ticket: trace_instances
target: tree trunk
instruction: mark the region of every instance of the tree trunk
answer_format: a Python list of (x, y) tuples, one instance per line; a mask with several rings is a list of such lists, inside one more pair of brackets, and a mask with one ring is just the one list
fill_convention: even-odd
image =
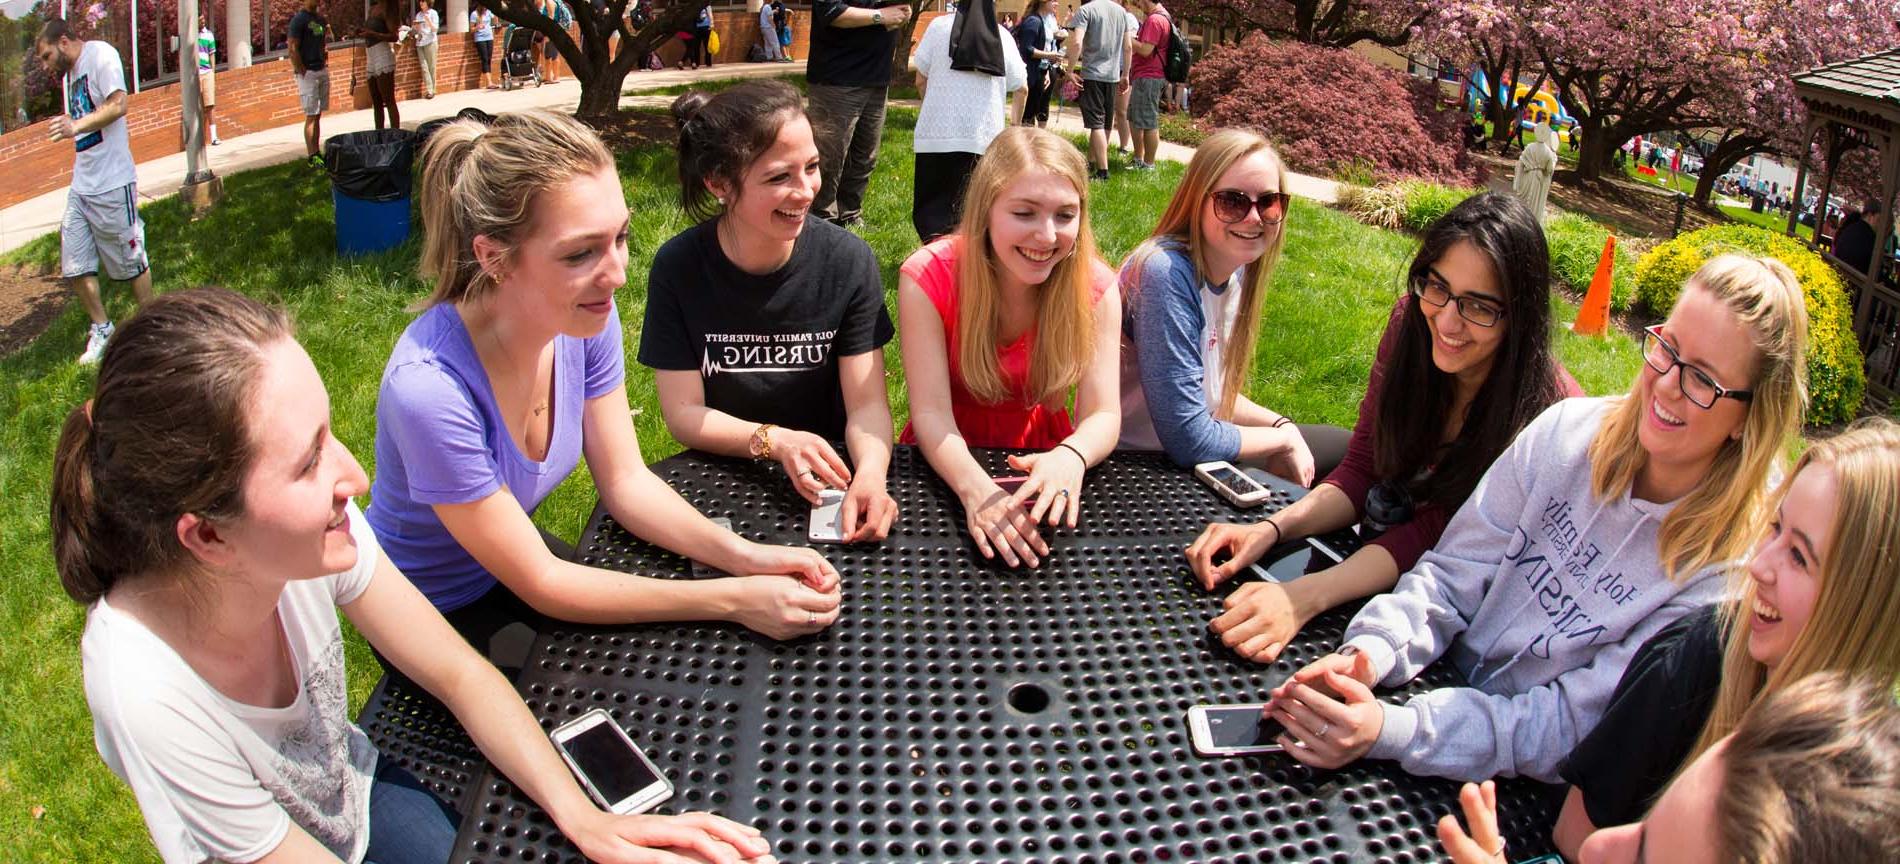
[(1578, 130), (1581, 136), (1576, 173), (1580, 183), (1594, 182), (1600, 179), (1604, 168), (1609, 164), (1609, 157), (1612, 150), (1620, 145), (1622, 141), (1614, 140), (1613, 127), (1606, 129), (1598, 118), (1578, 118)]
[(1767, 142), (1753, 137), (1729, 134), (1725, 136), (1706, 157), (1693, 196), (1693, 202), (1704, 209), (1709, 209), (1715, 181), (1741, 160), (1757, 153), (1768, 152)]

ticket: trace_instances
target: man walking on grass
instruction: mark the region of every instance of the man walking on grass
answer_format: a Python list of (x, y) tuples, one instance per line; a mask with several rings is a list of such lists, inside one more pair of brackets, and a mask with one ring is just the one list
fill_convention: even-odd
[(1134, 141), (1134, 168), (1138, 170), (1153, 170), (1159, 143), (1158, 127), (1160, 103), (1166, 83), (1164, 64), (1172, 27), (1171, 17), (1161, 3), (1150, 0), (1134, 0), (1134, 6), (1142, 11), (1145, 17), (1132, 43), (1133, 55), (1129, 73), (1132, 89), (1129, 112)]
[(1072, 79), (1079, 79), (1081, 90), (1080, 106), (1084, 125), (1089, 131), (1089, 155), (1093, 179), (1107, 179), (1109, 175), (1108, 137), (1113, 126), (1117, 91), (1130, 87), (1130, 52), (1124, 50), (1128, 39), (1127, 14), (1115, 0), (1092, 0), (1076, 12), (1069, 26), (1071, 31), (1066, 50), (1065, 72)]
[(308, 161), (315, 167), (324, 167), (319, 148), (321, 114), (327, 109), (330, 91), (330, 81), (327, 69), (327, 41), (331, 35), (327, 18), (317, 11), (318, 0), (303, 0), (302, 9), (292, 17), (288, 29), (289, 57), (297, 85), (301, 107), (305, 118), (303, 129)]
[(74, 169), (61, 231), (61, 264), (63, 277), (79, 297), (92, 324), (80, 363), (97, 364), (114, 330), (102, 302), (98, 280), (101, 264), (108, 278), (129, 282), (140, 305), (153, 300), (152, 278), (144, 242), (144, 227), (137, 209), (136, 175), (125, 120), (127, 93), (120, 56), (111, 43), (74, 39), (62, 17), (45, 21), (34, 48), (43, 67), (63, 76), (68, 90), (66, 112), (49, 121), (49, 139), (74, 142)]

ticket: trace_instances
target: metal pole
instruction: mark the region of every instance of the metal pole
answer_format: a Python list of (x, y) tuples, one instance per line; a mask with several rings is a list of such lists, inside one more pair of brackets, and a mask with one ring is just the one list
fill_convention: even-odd
[[(138, 4), (138, 0), (130, 0), (131, 10), (130, 18), (131, 24), (131, 92), (135, 94), (139, 92), (139, 83), (140, 73), (139, 62)], [(162, 73), (162, 59), (159, 65)]]

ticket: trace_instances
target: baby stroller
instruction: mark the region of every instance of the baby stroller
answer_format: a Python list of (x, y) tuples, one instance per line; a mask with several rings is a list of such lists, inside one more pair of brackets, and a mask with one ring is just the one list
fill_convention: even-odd
[(505, 37), (505, 46), (500, 65), (501, 88), (506, 92), (531, 81), (537, 88), (542, 83), (536, 63), (537, 47), (534, 42), (535, 31), (509, 24)]

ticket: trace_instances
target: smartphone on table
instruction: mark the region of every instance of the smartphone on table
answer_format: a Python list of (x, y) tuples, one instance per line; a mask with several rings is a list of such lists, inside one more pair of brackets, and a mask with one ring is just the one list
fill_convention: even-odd
[(1197, 464), (1194, 469), (1195, 476), (1235, 507), (1248, 508), (1265, 503), (1272, 496), (1270, 490), (1244, 473), (1231, 463), (1224, 461), (1213, 461)]
[[(1028, 475), (1012, 474), (1008, 475), (993, 476), (993, 480), (1002, 490), (1007, 495), (1014, 496), (1025, 482), (1030, 479)], [(1037, 500), (1034, 496), (1022, 502), (1022, 506), (1026, 509), (1034, 506)]]
[(1286, 731), (1279, 722), (1262, 716), (1265, 703), (1201, 705), (1190, 708), (1188, 716), (1192, 745), (1196, 752), (1204, 756), (1231, 756), (1278, 752), (1285, 749), (1275, 740)]
[(846, 542), (842, 524), (842, 505), (846, 497), (846, 491), (827, 488), (820, 491), (818, 503), (810, 510), (810, 521), (808, 529), (808, 538), (811, 542), (836, 544)]
[(549, 735), (556, 748), (591, 797), (609, 812), (622, 815), (643, 813), (670, 799), (674, 793), (672, 785), (603, 708), (587, 712), (553, 730)]
[[(690, 559), (690, 575), (695, 579), (710, 579), (731, 575), (695, 559)], [(729, 531), (733, 530), (732, 520), (724, 517), (709, 518), (711, 523), (720, 528)]]

